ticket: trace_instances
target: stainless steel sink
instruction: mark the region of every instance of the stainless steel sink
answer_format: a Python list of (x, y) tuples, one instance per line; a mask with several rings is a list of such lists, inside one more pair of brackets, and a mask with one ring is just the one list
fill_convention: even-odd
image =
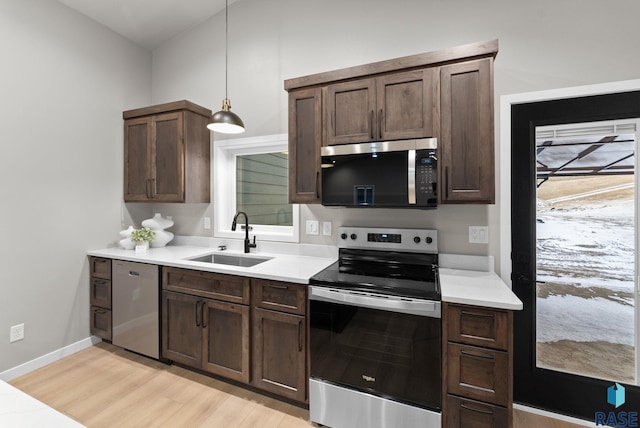
[(243, 256), (235, 255), (219, 254), (215, 254), (212, 254), (195, 258), (189, 259), (191, 261), (203, 262), (208, 263), (230, 265), (244, 267), (251, 267), (269, 260), (272, 258), (266, 257)]

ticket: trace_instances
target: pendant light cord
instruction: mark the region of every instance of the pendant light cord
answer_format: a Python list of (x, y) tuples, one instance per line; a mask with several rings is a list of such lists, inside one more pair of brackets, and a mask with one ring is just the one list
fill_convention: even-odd
[(225, 99), (228, 99), (228, 0), (226, 0), (225, 3)]

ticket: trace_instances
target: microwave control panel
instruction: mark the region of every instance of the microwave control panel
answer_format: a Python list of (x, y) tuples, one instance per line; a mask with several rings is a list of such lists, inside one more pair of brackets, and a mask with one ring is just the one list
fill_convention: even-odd
[(417, 205), (425, 205), (428, 203), (437, 203), (437, 155), (435, 149), (427, 149), (425, 150), (418, 150), (416, 154), (416, 197)]

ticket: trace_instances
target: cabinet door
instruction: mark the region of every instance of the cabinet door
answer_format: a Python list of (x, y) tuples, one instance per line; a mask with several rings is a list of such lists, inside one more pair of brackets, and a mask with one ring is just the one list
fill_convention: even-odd
[(303, 402), (306, 398), (306, 387), (307, 383), (305, 349), (306, 345), (306, 333), (305, 318), (301, 316), (254, 308), (253, 317), (253, 379), (252, 384), (257, 387), (291, 399)]
[(322, 140), (321, 92), (320, 88), (293, 91), (289, 93), (289, 199), (290, 203), (319, 203), (321, 190), (320, 169), (321, 158), (320, 151)]
[(464, 399), (456, 396), (448, 395), (446, 399), (447, 401), (447, 411), (443, 425), (449, 428), (464, 428), (468, 427), (481, 428), (506, 428), (510, 426), (509, 421), (509, 413), (506, 408), (472, 400)]
[(449, 65), (441, 67), (441, 134), (439, 144), (439, 168), (441, 172), (441, 203), (495, 203), (493, 105), (493, 60), (488, 58)]
[(112, 314), (111, 310), (95, 306), (91, 306), (90, 313), (90, 331), (92, 334), (107, 340), (112, 340)]
[(512, 323), (512, 312), (469, 306), (461, 306), (449, 304), (446, 307), (446, 327), (448, 330), (448, 340), (461, 343), (486, 347), (503, 350), (508, 350), (511, 335), (509, 327)]
[(111, 309), (112, 305), (112, 292), (111, 281), (100, 278), (91, 278), (90, 283), (90, 302), (92, 306), (97, 306), (108, 309)]
[(145, 117), (125, 120), (124, 131), (124, 198), (125, 202), (141, 201), (146, 201), (150, 199), (152, 195), (152, 168), (151, 164), (152, 146), (151, 117)]
[(184, 202), (184, 152), (183, 115), (182, 111), (154, 116), (152, 120), (152, 126), (151, 177), (151, 200), (162, 202)]
[(447, 347), (447, 389), (448, 393), (488, 402), (504, 406), (508, 404), (510, 397), (510, 376), (509, 361), (507, 352), (448, 342)]
[(162, 357), (197, 368), (201, 367), (202, 355), (202, 299), (196, 297), (178, 293), (163, 291), (162, 298), (163, 313), (162, 318)]
[(111, 279), (111, 265), (111, 259), (95, 257), (89, 257), (90, 265), (90, 276), (93, 278)]
[(205, 299), (203, 309), (203, 347), (205, 353), (202, 368), (206, 371), (249, 384), (249, 362), (250, 330), (249, 307), (236, 304)]
[(377, 139), (386, 140), (421, 138), (434, 136), (433, 120), (437, 90), (436, 68), (429, 68), (422, 70), (390, 74), (377, 78), (377, 111), (375, 116), (377, 120)]
[(376, 108), (376, 89), (375, 80), (371, 78), (326, 86), (324, 101), (325, 106), (324, 145), (333, 145), (355, 143), (378, 140)]

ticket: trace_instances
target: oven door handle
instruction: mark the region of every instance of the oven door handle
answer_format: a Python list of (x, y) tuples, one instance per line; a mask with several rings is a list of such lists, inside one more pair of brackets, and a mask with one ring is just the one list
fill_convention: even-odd
[(342, 304), (408, 314), (441, 318), (441, 305), (439, 301), (424, 300), (401, 297), (390, 296), (361, 292), (357, 292), (314, 286), (310, 286), (309, 299), (311, 300)]

